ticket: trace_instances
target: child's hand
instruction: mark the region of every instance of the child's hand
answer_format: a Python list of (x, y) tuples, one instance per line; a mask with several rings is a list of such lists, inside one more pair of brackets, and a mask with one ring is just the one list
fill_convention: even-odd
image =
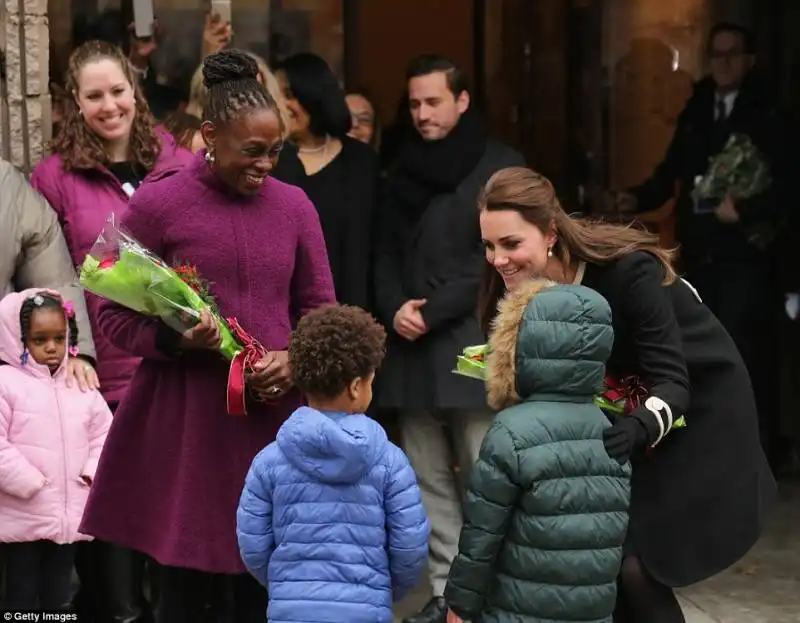
[(448, 610), (446, 623), (464, 623), (462, 619), (456, 614), (451, 610)]

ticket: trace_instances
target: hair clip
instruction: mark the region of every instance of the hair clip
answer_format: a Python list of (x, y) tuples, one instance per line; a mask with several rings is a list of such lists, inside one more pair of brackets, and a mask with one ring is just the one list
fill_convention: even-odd
[(43, 305), (44, 303), (44, 299), (42, 296), (37, 294), (32, 299), (33, 304), (37, 306), (38, 307)]
[(74, 306), (72, 302), (70, 301), (65, 301), (64, 304), (64, 311), (67, 318), (74, 318), (75, 314)]
[(79, 350), (78, 346), (70, 346), (68, 350), (69, 356), (74, 358), (78, 356), (79, 354)]
[(20, 357), (20, 364), (23, 366), (27, 365), (29, 356), (29, 352), (28, 352), (27, 348), (25, 348), (22, 353)]

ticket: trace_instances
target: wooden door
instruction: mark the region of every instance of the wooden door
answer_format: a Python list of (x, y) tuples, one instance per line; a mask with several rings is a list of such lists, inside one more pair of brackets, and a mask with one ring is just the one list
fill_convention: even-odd
[(349, 88), (364, 88), (373, 96), (381, 122), (385, 125), (391, 124), (400, 99), (406, 90), (405, 70), (409, 60), (420, 54), (437, 53), (449, 57), (465, 71), (471, 82), (474, 78), (474, 20), (473, 2), (466, 0), (351, 0), (347, 5), (346, 26), (346, 79)]

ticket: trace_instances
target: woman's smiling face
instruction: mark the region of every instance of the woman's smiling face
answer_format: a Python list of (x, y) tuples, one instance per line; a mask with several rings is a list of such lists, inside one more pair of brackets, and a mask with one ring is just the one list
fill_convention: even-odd
[(556, 241), (553, 233), (543, 234), (539, 228), (526, 220), (515, 210), (483, 210), (480, 215), (480, 226), (487, 262), (493, 265), (503, 280), (507, 289), (513, 289), (531, 277), (544, 275), (548, 262), (548, 252)]
[(136, 112), (134, 89), (117, 61), (112, 59), (106, 58), (87, 63), (80, 71), (77, 82), (78, 88), (75, 96), (86, 126), (106, 142), (126, 140), (130, 135)]
[(276, 164), (283, 144), (280, 120), (274, 111), (267, 108), (248, 112), (218, 127), (208, 123), (204, 124), (202, 132), (209, 149), (214, 155), (214, 169), (222, 180), (235, 191), (244, 195), (254, 195), (259, 191)]

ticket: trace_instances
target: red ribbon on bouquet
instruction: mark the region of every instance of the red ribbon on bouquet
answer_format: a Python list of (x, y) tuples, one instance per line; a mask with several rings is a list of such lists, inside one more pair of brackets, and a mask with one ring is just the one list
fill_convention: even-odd
[(242, 351), (235, 356), (230, 365), (227, 389), (227, 410), (230, 415), (242, 416), (247, 414), (245, 397), (246, 387), (245, 373), (266, 355), (266, 349), (240, 326), (236, 318), (232, 317), (226, 319), (234, 336), (243, 346)]
[(627, 375), (618, 379), (611, 376), (606, 376), (604, 381), (607, 388), (603, 395), (603, 397), (612, 402), (616, 402), (620, 400), (624, 400), (624, 413), (628, 415), (644, 403), (648, 396), (648, 390), (637, 375)]

